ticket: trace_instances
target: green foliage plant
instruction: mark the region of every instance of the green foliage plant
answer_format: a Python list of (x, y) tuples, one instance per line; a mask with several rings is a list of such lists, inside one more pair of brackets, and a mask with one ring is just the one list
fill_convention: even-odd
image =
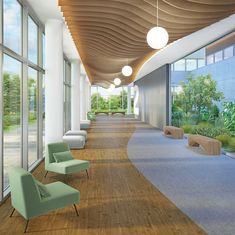
[(201, 75), (196, 77), (191, 73), (188, 77), (186, 82), (181, 82), (182, 92), (176, 95), (174, 99), (174, 104), (182, 109), (185, 114), (191, 113), (197, 115), (197, 122), (204, 118), (206, 122), (212, 115), (214, 119), (218, 114), (218, 110), (214, 106), (214, 101), (221, 101), (224, 97), (222, 92), (217, 91), (217, 82), (212, 79), (211, 75)]
[(193, 126), (189, 124), (187, 124), (180, 127), (183, 128), (184, 132), (184, 133), (188, 133), (191, 134), (193, 130)]
[(228, 145), (225, 149), (227, 152), (235, 152), (235, 138), (233, 138), (235, 137), (231, 138)]
[(198, 125), (194, 127), (192, 131), (192, 134), (197, 134), (213, 138), (222, 134), (229, 134), (229, 131), (224, 128), (210, 126), (210, 125)]
[(228, 134), (221, 134), (217, 136), (216, 135), (216, 139), (220, 141), (221, 142), (223, 147), (224, 147), (228, 146), (230, 141), (231, 141), (231, 136)]
[(222, 114), (224, 118), (224, 124), (227, 129), (231, 131), (235, 131), (235, 102), (224, 102), (223, 106), (224, 108), (224, 112), (223, 110)]

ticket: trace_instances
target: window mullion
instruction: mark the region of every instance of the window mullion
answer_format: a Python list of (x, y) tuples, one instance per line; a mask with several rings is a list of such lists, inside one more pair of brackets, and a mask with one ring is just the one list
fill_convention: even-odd
[[(0, 201), (2, 201), (3, 195), (3, 156), (3, 118), (0, 118)], [(3, 78), (2, 80), (3, 74), (2, 66), (3, 64), (3, 49), (1, 45), (0, 47), (0, 117), (3, 117), (3, 91), (2, 85)], [(2, 44), (3, 40), (3, 36), (2, 38), (3, 32), (3, 2), (4, 1), (0, 0), (0, 44)]]
[[(28, 168), (28, 64), (26, 61), (23, 64), (22, 77), (22, 126), (22, 164), (23, 168), (27, 170)], [(23, 26), (22, 31), (23, 31), (22, 35), (23, 49), (23, 57), (27, 59), (28, 53), (28, 10), (25, 8), (23, 8), (23, 19), (22, 17), (23, 22)]]

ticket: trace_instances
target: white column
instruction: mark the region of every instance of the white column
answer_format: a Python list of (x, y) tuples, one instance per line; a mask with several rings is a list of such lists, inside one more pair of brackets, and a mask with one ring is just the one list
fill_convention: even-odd
[(86, 114), (91, 110), (90, 103), (90, 84), (89, 79), (86, 75), (86, 81), (85, 79), (86, 87), (86, 93), (85, 97), (86, 101)]
[(45, 119), (45, 140), (46, 144), (54, 142), (62, 141), (63, 131), (63, 23), (59, 20), (51, 19), (46, 22), (45, 27), (45, 58), (46, 62), (45, 83), (45, 110), (46, 114)]
[(127, 88), (127, 114), (131, 114), (131, 88), (129, 85)]
[(80, 60), (73, 60), (71, 64), (71, 129), (74, 130), (80, 130)]
[(84, 120), (84, 112), (85, 104), (84, 100), (85, 102), (84, 98), (85, 94), (84, 89), (84, 76), (80, 76), (80, 119), (83, 120)]
[(89, 82), (88, 85), (88, 111), (91, 111), (91, 86)]

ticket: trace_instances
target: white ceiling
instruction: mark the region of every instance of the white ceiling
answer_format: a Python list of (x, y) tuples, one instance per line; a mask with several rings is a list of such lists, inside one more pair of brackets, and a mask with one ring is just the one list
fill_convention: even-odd
[(190, 54), (191, 53), (203, 47), (221, 37), (235, 30), (235, 14), (232, 15), (218, 22), (189, 35), (174, 42), (161, 50), (154, 55), (147, 61), (143, 65), (139, 71), (136, 77), (135, 81), (141, 79), (141, 78), (167, 63), (171, 63)]
[[(36, 14), (40, 21), (44, 24), (46, 23), (48, 19), (58, 19), (64, 21), (63, 17), (60, 11), (57, 0), (27, 0), (28, 3)], [(70, 60), (79, 59), (80, 59), (79, 55), (73, 40), (69, 31), (66, 25), (64, 23), (63, 36), (63, 43), (64, 53)]]

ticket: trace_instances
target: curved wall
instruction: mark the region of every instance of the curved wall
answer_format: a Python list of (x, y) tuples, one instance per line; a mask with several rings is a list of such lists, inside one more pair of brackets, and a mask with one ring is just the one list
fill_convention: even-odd
[(139, 110), (139, 117), (142, 121), (147, 123), (155, 127), (162, 129), (164, 125), (168, 125), (169, 123), (169, 71), (170, 66), (167, 64), (155, 70), (134, 83), (136, 85), (139, 87), (139, 98), (138, 102)]

